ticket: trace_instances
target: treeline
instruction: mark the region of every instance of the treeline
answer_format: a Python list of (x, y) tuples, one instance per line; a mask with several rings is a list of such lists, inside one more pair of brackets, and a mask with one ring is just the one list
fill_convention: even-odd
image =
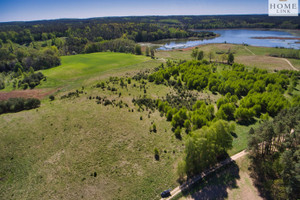
[(107, 51), (116, 52), (135, 53), (136, 53), (135, 50), (136, 43), (134, 41), (126, 39), (116, 39), (112, 40), (107, 40), (99, 42), (91, 43), (87, 44), (84, 48), (84, 52), (88, 53), (97, 52), (102, 52)]
[(90, 41), (96, 42), (97, 38), (101, 37), (105, 40), (117, 39), (126, 34), (128, 38), (137, 41), (151, 41), (159, 39), (164, 39), (172, 37), (181, 37), (185, 35), (185, 37), (189, 29), (204, 29), (227, 28), (275, 28), (298, 29), (300, 28), (300, 24), (296, 17), (281, 17), (271, 18), (266, 15), (229, 15), (225, 16), (158, 16), (136, 17), (109, 17), (86, 19), (68, 19), (26, 22), (20, 22), (0, 23), (0, 39), (5, 42), (9, 40), (20, 44), (29, 43), (33, 41), (39, 41), (61, 37), (69, 37), (72, 35), (75, 37), (86, 38)]
[(289, 58), (296, 59), (300, 59), (300, 50), (289, 50), (288, 52), (282, 53), (284, 52), (279, 53), (273, 52), (275, 53), (270, 53), (269, 56), (276, 57)]
[(0, 48), (0, 72), (16, 71), (20, 68), (22, 68), (22, 71), (29, 71), (31, 66), (34, 70), (34, 71), (44, 69), (46, 69), (60, 65), (61, 62), (60, 57), (58, 50), (55, 46), (48, 47), (41, 50), (36, 49), (32, 48), (17, 48), (11, 43), (10, 43)]
[(256, 181), (257, 187), (264, 196), (270, 199), (300, 199), (300, 176), (299, 178), (300, 170), (300, 147), (300, 133), (299, 135), (300, 127), (300, 106), (282, 110), (272, 121), (266, 122), (259, 127), (250, 138), (248, 146), (252, 165), (252, 173)]
[(40, 100), (33, 98), (26, 99), (22, 98), (10, 98), (10, 99), (2, 101), (0, 101), (0, 114), (12, 112), (18, 112), (24, 110), (28, 110), (32, 109), (37, 108), (40, 106)]
[[(136, 42), (148, 42), (162, 39), (194, 37), (202, 38), (213, 37), (217, 35), (215, 33), (206, 31), (200, 32), (193, 32), (188, 30), (184, 30), (181, 26), (175, 27), (165, 24), (148, 23), (135, 21), (133, 22), (129, 21), (124, 23), (120, 22), (109, 22), (93, 20), (86, 20), (84, 24), (79, 21), (65, 21), (56, 20), (52, 21), (47, 21), (20, 23), (4, 23), (0, 24), (0, 72), (5, 72), (12, 71), (18, 61), (26, 72), (31, 66), (35, 70), (46, 69), (60, 65), (60, 60), (59, 56), (66, 55), (71, 55), (83, 53), (100, 52), (104, 51), (121, 52), (141, 54), (141, 50), (136, 48)], [(146, 54), (150, 56), (150, 49)], [(153, 51), (151, 53), (153, 58)]]
[(266, 15), (244, 15), (232, 16), (228, 15), (226, 16), (187, 16), (182, 18), (181, 23), (185, 24), (185, 28), (192, 29), (213, 29), (236, 28), (271, 28), (292, 29), (300, 29), (300, 22), (296, 18), (290, 17), (279, 17), (273, 18)]
[[(155, 22), (141, 22), (132, 17), (133, 21), (130, 20), (124, 23), (120, 22), (111, 22), (103, 20), (85, 20), (85, 24), (80, 21), (75, 21), (71, 23), (58, 20), (50, 21), (42, 21), (34, 23), (29, 22), (27, 23), (13, 23), (13, 25), (8, 25), (9, 23), (0, 24), (0, 39), (5, 43), (11, 41), (20, 44), (29, 44), (35, 41), (40, 41), (53, 40), (58, 37), (79, 38), (92, 42), (99, 42), (99, 40), (110, 40), (120, 38), (125, 38), (139, 42), (147, 42), (164, 39), (173, 38), (199, 37), (201, 38), (215, 36), (214, 32), (203, 31), (205, 32), (193, 32), (182, 28), (182, 26), (171, 26), (167, 24), (158, 24)], [(22, 29), (25, 25), (26, 29)]]
[[(149, 42), (163, 39), (195, 37), (202, 38), (214, 37), (216, 34), (208, 31), (196, 32), (191, 31), (191, 29), (230, 28), (284, 28), (295, 29), (299, 28), (299, 22), (293, 18), (288, 17), (272, 19), (266, 16), (169, 16), (167, 17), (154, 16), (150, 17), (121, 17), (99, 18), (79, 20), (59, 20), (24, 22), (0, 23), (0, 72), (5, 71), (12, 71), (16, 63), (20, 62), (26, 71), (31, 67), (35, 70), (43, 69), (53, 67), (60, 64), (59, 56), (90, 52), (108, 51), (119, 52), (133, 52), (133, 42)], [(294, 54), (283, 56), (296, 58)], [(19, 45), (17, 49), (15, 44)]]

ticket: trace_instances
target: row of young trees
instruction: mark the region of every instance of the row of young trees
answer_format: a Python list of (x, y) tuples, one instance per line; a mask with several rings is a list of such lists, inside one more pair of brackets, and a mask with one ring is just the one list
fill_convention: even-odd
[(10, 99), (2, 101), (0, 101), (0, 114), (12, 112), (18, 112), (24, 110), (28, 110), (32, 109), (37, 108), (40, 106), (40, 100), (33, 98), (26, 99), (22, 98), (10, 98)]
[(288, 58), (296, 59), (300, 59), (300, 50), (292, 49), (289, 50), (289, 51), (282, 53), (284, 52), (279, 53), (273, 52), (275, 53), (270, 53), (269, 56), (277, 57)]
[(283, 110), (271, 121), (266, 122), (259, 127), (250, 138), (248, 146), (252, 165), (252, 172), (255, 178), (257, 186), (262, 194), (269, 199), (300, 199), (300, 176), (299, 178), (300, 170), (300, 117), (300, 107), (298, 106)]
[[(198, 49), (198, 47), (197, 47), (192, 50), (191, 57), (195, 60), (203, 60), (204, 58), (204, 51)], [(221, 57), (222, 61), (223, 62), (227, 61), (227, 64), (233, 64), (234, 62), (234, 54), (231, 52), (226, 53), (228, 54), (224, 53), (223, 53)], [(213, 51), (209, 51), (207, 57), (209, 58), (209, 62), (212, 62), (212, 59), (216, 58), (215, 57), (215, 53)]]

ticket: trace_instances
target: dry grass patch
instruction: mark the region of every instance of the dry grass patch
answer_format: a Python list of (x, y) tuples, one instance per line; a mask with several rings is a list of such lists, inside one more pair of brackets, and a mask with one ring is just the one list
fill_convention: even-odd
[(292, 69), (288, 64), (287, 62), (279, 58), (277, 58), (266, 56), (255, 56), (251, 55), (253, 56), (239, 56), (235, 57), (235, 62), (240, 63), (241, 63), (247, 66), (261, 68), (269, 70), (292, 70)]

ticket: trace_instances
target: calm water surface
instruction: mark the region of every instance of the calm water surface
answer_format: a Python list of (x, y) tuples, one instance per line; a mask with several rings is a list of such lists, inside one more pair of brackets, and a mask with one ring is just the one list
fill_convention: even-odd
[(282, 37), (299, 38), (300, 36), (295, 36), (290, 33), (283, 31), (259, 30), (241, 30), (228, 29), (224, 30), (210, 30), (220, 35), (220, 37), (204, 40), (187, 40), (165, 41), (159, 49), (162, 50), (166, 50), (184, 48), (192, 47), (197, 46), (202, 44), (217, 43), (225, 43), (242, 44), (246, 44), (255, 46), (272, 47), (282, 47), (287, 48), (300, 49), (300, 44), (295, 42), (299, 42), (299, 40), (293, 39), (289, 40), (281, 39), (255, 39), (252, 37)]

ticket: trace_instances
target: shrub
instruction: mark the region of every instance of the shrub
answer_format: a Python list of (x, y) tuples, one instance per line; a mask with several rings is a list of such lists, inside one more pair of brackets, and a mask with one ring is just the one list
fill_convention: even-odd
[(175, 136), (177, 139), (181, 139), (181, 128), (179, 127), (178, 126), (175, 130)]
[(157, 128), (155, 124), (153, 124), (152, 129), (152, 130), (155, 134), (157, 132)]
[(154, 151), (154, 156), (157, 161), (160, 159), (159, 151), (155, 146)]
[(25, 99), (24, 108), (25, 109), (29, 110), (30, 109), (39, 107), (41, 102), (40, 101), (40, 100), (34, 98), (30, 98), (26, 100)]
[(52, 102), (55, 98), (53, 95), (50, 95), (49, 98)]

